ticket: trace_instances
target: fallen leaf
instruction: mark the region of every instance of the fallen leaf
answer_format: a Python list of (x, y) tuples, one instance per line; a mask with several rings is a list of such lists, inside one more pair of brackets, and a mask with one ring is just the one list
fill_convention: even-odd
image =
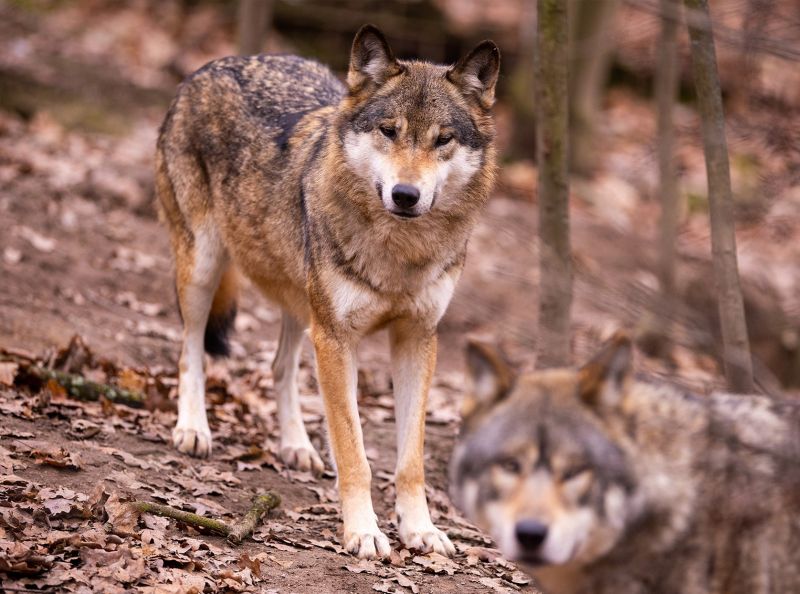
[(30, 456), (34, 458), (36, 464), (46, 465), (78, 471), (82, 468), (80, 457), (77, 453), (71, 453), (62, 447), (52, 446), (48, 446), (44, 449), (35, 449), (30, 452)]
[(14, 382), (19, 366), (17, 362), (0, 362), (0, 385), (5, 386), (13, 386)]
[(112, 529), (113, 533), (122, 536), (130, 536), (135, 534), (135, 529), (138, 523), (140, 513), (127, 502), (120, 499), (119, 495), (115, 491), (105, 503), (104, 508), (108, 517), (108, 523)]
[(483, 577), (478, 580), (482, 585), (486, 586), (492, 591), (501, 593), (506, 594), (515, 592), (515, 589), (510, 588), (507, 583), (498, 578)]
[(433, 552), (423, 556), (416, 556), (412, 559), (414, 563), (420, 565), (428, 572), (436, 574), (444, 573), (448, 575), (452, 575), (459, 569), (457, 565), (448, 558), (438, 553)]

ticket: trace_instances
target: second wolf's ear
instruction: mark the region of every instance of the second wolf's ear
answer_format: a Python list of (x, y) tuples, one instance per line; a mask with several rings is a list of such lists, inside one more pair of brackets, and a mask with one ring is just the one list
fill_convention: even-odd
[(578, 395), (585, 404), (599, 411), (616, 408), (620, 405), (623, 399), (625, 385), (632, 374), (632, 343), (628, 334), (618, 330), (604, 346), (601, 351), (579, 370)]
[(488, 109), (493, 105), (495, 98), (495, 87), (498, 79), (500, 64), (500, 51), (494, 42), (487, 40), (482, 42), (469, 53), (455, 64), (447, 73), (447, 78), (459, 87), (465, 95), (476, 100), (484, 109)]
[(373, 25), (367, 24), (358, 31), (353, 42), (347, 79), (347, 83), (352, 91), (360, 90), (366, 84), (370, 83), (380, 86), (388, 79), (402, 72), (403, 68), (396, 60), (386, 39), (380, 30)]
[(467, 364), (471, 385), (462, 407), (462, 416), (468, 417), (479, 410), (485, 410), (504, 398), (509, 392), (513, 384), (514, 374), (512, 369), (500, 352), (494, 348), (484, 343), (469, 341), (467, 349)]

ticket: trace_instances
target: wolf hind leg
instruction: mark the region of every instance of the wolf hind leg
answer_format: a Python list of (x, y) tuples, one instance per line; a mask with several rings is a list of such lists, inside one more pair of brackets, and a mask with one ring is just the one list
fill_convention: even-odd
[(176, 248), (176, 275), (178, 298), (183, 324), (183, 342), (179, 366), (179, 386), (178, 421), (172, 433), (173, 444), (180, 451), (197, 457), (207, 457), (211, 454), (212, 441), (207, 419), (205, 404), (204, 338), (213, 300), (227, 262), (226, 252), (215, 230), (211, 227), (205, 226), (195, 232), (193, 243)]
[(304, 326), (291, 315), (283, 311), (278, 349), (272, 364), (275, 392), (277, 396), (281, 443), (280, 450), (281, 458), (289, 467), (321, 474), (324, 470), (324, 463), (311, 443), (303, 422), (299, 401), (297, 378), (304, 328)]

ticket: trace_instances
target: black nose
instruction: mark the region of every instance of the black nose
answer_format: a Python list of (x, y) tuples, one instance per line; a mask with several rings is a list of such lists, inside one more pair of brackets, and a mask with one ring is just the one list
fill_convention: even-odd
[(419, 201), (420, 193), (419, 189), (413, 186), (405, 184), (397, 184), (392, 189), (392, 198), (394, 203), (400, 208), (406, 210), (413, 208), (417, 203)]
[(540, 522), (535, 520), (526, 519), (518, 522), (515, 527), (515, 532), (516, 538), (520, 545), (526, 550), (533, 551), (539, 548), (545, 540), (548, 532), (548, 527)]

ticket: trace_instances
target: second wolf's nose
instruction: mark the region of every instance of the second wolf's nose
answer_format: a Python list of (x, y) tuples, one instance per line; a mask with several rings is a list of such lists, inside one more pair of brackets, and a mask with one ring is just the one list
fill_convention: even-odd
[(536, 550), (542, 545), (546, 538), (548, 530), (548, 527), (540, 522), (535, 520), (526, 519), (518, 522), (515, 527), (515, 535), (517, 540), (523, 549), (530, 551)]
[(407, 184), (397, 184), (392, 189), (392, 198), (394, 203), (401, 209), (408, 210), (414, 207), (420, 199), (420, 192), (418, 188)]

